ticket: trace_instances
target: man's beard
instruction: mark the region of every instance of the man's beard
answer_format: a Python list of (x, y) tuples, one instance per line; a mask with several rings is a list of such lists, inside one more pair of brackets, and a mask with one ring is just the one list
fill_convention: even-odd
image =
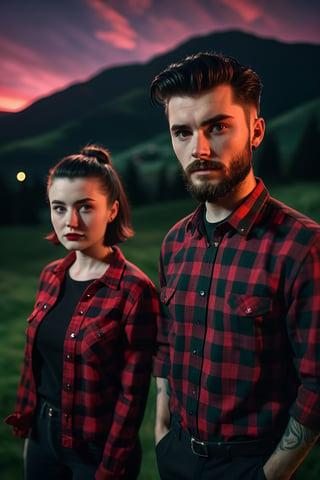
[[(252, 166), (252, 154), (248, 146), (242, 153), (232, 159), (230, 166), (227, 172), (224, 165), (216, 161), (200, 160), (198, 159), (193, 162), (183, 171), (183, 175), (187, 190), (192, 196), (194, 198), (200, 202), (207, 202), (212, 203), (223, 198), (235, 190), (238, 185), (246, 178), (250, 171)], [(196, 185), (192, 182), (191, 177), (192, 172), (203, 169), (201, 170), (207, 170), (212, 169), (224, 172), (224, 177), (218, 184), (212, 184), (210, 180), (203, 179), (202, 183)]]

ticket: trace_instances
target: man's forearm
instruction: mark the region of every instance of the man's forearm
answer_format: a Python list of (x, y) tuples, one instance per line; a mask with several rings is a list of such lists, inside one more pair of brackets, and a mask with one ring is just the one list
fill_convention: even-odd
[(170, 385), (169, 381), (165, 378), (156, 377), (156, 382), (157, 394), (156, 407), (155, 430), (155, 438), (156, 444), (160, 441), (163, 436), (167, 433), (170, 427), (170, 423), (171, 417), (169, 405), (171, 392)]
[(264, 470), (267, 480), (288, 480), (302, 462), (314, 445), (319, 437), (320, 433), (305, 427), (291, 417), (289, 421), (286, 429), (280, 441), (275, 450), (264, 466)]

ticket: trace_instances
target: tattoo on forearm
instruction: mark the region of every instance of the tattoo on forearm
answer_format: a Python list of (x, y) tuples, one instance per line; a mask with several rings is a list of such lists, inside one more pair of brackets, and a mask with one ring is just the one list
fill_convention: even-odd
[(163, 379), (163, 386), (157, 383), (157, 396), (158, 396), (164, 391), (164, 387), (168, 398), (168, 408), (170, 404), (171, 390), (171, 385), (168, 379)]
[(291, 418), (289, 422), (285, 432), (277, 448), (283, 451), (293, 450), (303, 445), (308, 448), (315, 442), (319, 435), (320, 434), (315, 432), (310, 429), (303, 426), (298, 422), (295, 419)]
[[(171, 395), (171, 387), (170, 383), (168, 379), (163, 379), (163, 384), (164, 382), (166, 394), (170, 397)], [(158, 384), (157, 385), (157, 395), (159, 395), (163, 390), (162, 386)]]
[(169, 397), (171, 396), (172, 388), (171, 390), (171, 385), (168, 379), (166, 379), (165, 382), (166, 388), (166, 392)]

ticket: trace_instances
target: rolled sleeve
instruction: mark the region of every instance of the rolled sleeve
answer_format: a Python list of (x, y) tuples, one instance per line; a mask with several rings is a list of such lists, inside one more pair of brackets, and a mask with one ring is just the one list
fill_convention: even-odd
[(126, 321), (125, 330), (126, 347), (123, 355), (125, 362), (121, 376), (121, 390), (115, 406), (113, 420), (105, 446), (103, 461), (96, 475), (96, 480), (122, 478), (126, 463), (136, 444), (138, 432), (143, 417), (148, 394), (151, 374), (152, 358), (155, 348), (156, 319), (158, 312), (158, 297), (155, 289), (150, 283), (134, 304)]
[(292, 304), (289, 320), (293, 341), (293, 348), (295, 355), (295, 361), (297, 370), (301, 383), (298, 391), (296, 400), (290, 410), (290, 414), (300, 423), (305, 426), (320, 432), (320, 316), (320, 247), (319, 243), (312, 248), (302, 265), (294, 287), (294, 300)]
[(160, 295), (160, 313), (158, 317), (157, 327), (156, 348), (156, 355), (154, 356), (153, 367), (153, 376), (158, 377), (167, 378), (170, 373), (170, 350), (169, 341), (170, 329), (172, 325), (170, 314), (168, 309), (163, 301), (163, 294), (164, 288), (162, 288)]

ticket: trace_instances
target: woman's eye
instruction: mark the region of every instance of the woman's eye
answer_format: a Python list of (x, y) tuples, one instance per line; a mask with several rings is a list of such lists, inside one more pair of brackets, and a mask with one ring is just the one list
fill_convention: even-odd
[(52, 209), (57, 213), (62, 213), (66, 210), (65, 209), (63, 206), (55, 205), (57, 206), (53, 206)]
[(83, 204), (85, 205), (81, 205), (80, 210), (80, 211), (87, 212), (91, 210), (92, 208), (92, 206), (91, 205)]

